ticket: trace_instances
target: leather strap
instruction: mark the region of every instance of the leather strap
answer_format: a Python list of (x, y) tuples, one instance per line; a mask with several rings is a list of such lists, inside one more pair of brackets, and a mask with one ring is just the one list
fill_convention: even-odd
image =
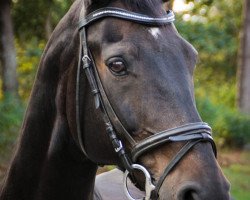
[[(86, 29), (84, 26), (80, 31), (80, 38), (82, 46), (81, 51), (81, 55), (82, 59), (83, 67), (91, 89), (92, 93), (94, 96), (96, 109), (100, 108), (103, 114), (104, 123), (106, 127), (106, 131), (109, 137), (116, 152), (120, 158), (124, 167), (129, 171), (132, 171), (131, 163), (126, 153), (121, 141), (118, 139), (117, 134), (114, 128), (110, 119), (109, 113), (110, 111), (113, 119), (117, 119), (115, 124), (121, 125), (116, 127), (122, 127), (122, 129), (126, 131), (126, 130), (122, 125), (120, 121), (113, 110), (105, 93), (94, 62), (93, 63), (93, 59), (88, 51), (87, 41), (86, 34)], [(81, 64), (80, 66), (79, 64), (77, 72), (77, 87), (76, 94), (77, 92), (76, 103), (77, 135), (77, 139), (81, 149), (85, 156), (90, 159), (86, 150), (84, 146), (84, 142), (82, 136), (80, 124), (79, 113), (80, 115), (79, 100), (80, 93), (79, 86), (79, 81)], [(123, 136), (124, 135), (127, 140), (133, 144), (134, 140), (133, 139), (128, 132), (124, 132)], [(104, 102), (103, 97), (106, 97)]]
[(76, 83), (76, 124), (77, 132), (76, 136), (74, 133), (74, 137), (76, 137), (76, 140), (75, 140), (80, 148), (84, 155), (88, 158), (83, 142), (83, 140), (81, 132), (80, 114), (80, 77), (82, 76), (80, 76), (82, 60), (80, 59), (82, 56), (82, 49), (83, 43), (82, 45), (83, 39), (82, 41), (82, 36), (80, 33), (80, 42), (79, 57), (77, 70)]
[(198, 123), (194, 123), (186, 124), (186, 125), (171, 129), (160, 132), (153, 135), (145, 139), (139, 143), (132, 149), (131, 153), (133, 162), (136, 162), (139, 156), (148, 151), (158, 146), (168, 142), (175, 142), (186, 141), (196, 139), (206, 139), (211, 142), (212, 145), (214, 150), (215, 156), (216, 154), (216, 148), (211, 135), (211, 128), (206, 123), (202, 122), (196, 122)]
[[(136, 144), (135, 140), (132, 138), (130, 134), (123, 125), (121, 121), (120, 121), (113, 108), (103, 87), (103, 85), (102, 83), (98, 72), (96, 66), (93, 67), (95, 75), (95, 76), (99, 89), (100, 94), (100, 98), (103, 103), (103, 107), (105, 108), (105, 112), (106, 112), (109, 119), (112, 123), (115, 128), (115, 129), (119, 135), (119, 136), (124, 138), (128, 141), (131, 146), (135, 146)], [(95, 65), (94, 62), (93, 65)]]
[(166, 178), (169, 174), (174, 168), (182, 159), (188, 152), (190, 149), (198, 143), (202, 141), (203, 140), (191, 140), (186, 143), (176, 155), (170, 162), (165, 169), (163, 173), (160, 177), (160, 178), (157, 183), (155, 188), (152, 192), (151, 194), (151, 198), (152, 200), (156, 200), (158, 199), (159, 191), (162, 185)]
[(171, 23), (175, 20), (175, 16), (172, 10), (169, 11), (164, 15), (158, 18), (152, 17), (146, 15), (140, 14), (122, 9), (120, 8), (109, 7), (105, 7), (97, 10), (91, 13), (83, 19), (81, 19), (79, 24), (79, 28), (85, 27), (90, 24), (102, 18), (109, 17), (111, 17), (123, 19), (128, 21), (132, 21), (138, 23), (146, 25), (153, 25), (158, 26), (167, 24)]

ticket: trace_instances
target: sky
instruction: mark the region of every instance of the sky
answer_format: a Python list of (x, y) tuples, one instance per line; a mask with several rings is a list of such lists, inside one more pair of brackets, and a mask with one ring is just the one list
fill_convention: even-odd
[(183, 0), (175, 0), (173, 6), (173, 10), (176, 12), (180, 12), (190, 9), (193, 5), (193, 3), (191, 2), (187, 4), (183, 2), (185, 1)]

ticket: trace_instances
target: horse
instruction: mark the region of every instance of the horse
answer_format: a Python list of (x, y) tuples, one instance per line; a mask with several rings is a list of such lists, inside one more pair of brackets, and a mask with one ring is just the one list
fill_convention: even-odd
[(1, 189), (0, 200), (51, 200), (59, 199), (84, 200), (93, 199), (93, 194), (96, 172), (99, 165), (117, 165), (125, 172), (124, 182), (125, 192), (128, 199), (134, 199), (126, 187), (129, 177), (135, 185), (146, 193), (145, 199), (178, 200), (225, 200), (230, 199), (230, 185), (221, 170), (216, 159), (216, 150), (209, 125), (202, 121), (195, 104), (193, 80), (193, 73), (197, 57), (197, 52), (194, 47), (181, 37), (173, 24), (174, 16), (172, 11), (164, 11), (162, 0), (76, 0), (57, 26), (46, 46), (41, 59), (22, 127), (17, 149)]

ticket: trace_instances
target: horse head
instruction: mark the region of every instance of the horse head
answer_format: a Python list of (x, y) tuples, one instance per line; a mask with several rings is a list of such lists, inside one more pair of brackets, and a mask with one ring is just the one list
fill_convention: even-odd
[[(195, 105), (193, 82), (193, 74), (197, 57), (197, 52), (192, 45), (182, 38), (172, 23), (161, 24), (153, 23), (144, 23), (140, 20), (130, 19), (104, 14), (104, 16), (94, 20), (91, 24), (87, 22), (84, 26), (86, 33), (85, 39), (91, 54), (91, 58), (96, 69), (94, 73), (98, 76), (97, 87), (103, 87), (101, 92), (102, 104), (106, 110), (114, 129), (118, 129), (118, 134), (122, 141), (128, 154), (132, 156), (133, 161), (145, 167), (151, 176), (154, 183), (161, 182), (156, 195), (160, 199), (229, 199), (229, 185), (223, 174), (216, 160), (215, 146), (212, 141), (204, 140), (196, 142), (185, 150), (189, 140), (196, 139), (192, 138), (172, 139), (175, 143), (165, 136), (158, 138), (157, 145), (152, 144), (155, 140), (155, 136), (171, 134), (171, 131), (178, 135), (182, 136), (179, 132), (188, 127), (192, 128), (190, 132), (196, 132), (196, 125), (201, 125), (201, 133), (207, 126), (203, 124)], [(142, 14), (156, 19), (161, 18), (165, 14), (161, 1), (147, 1), (143, 2), (135, 1), (109, 1), (104, 9), (95, 15), (111, 12), (113, 8), (118, 8), (114, 12), (124, 12), (128, 15)], [(92, 149), (100, 134), (94, 139), (86, 141), (86, 152), (90, 152), (92, 160), (103, 161), (101, 151)], [(126, 131), (125, 135), (119, 132), (119, 127), (116, 127), (117, 119)], [(114, 156), (108, 161), (122, 166), (121, 162)], [(161, 179), (169, 163), (175, 163), (167, 173), (161, 181)], [(110, 142), (101, 144), (102, 150), (111, 146)], [(136, 176), (139, 185), (145, 185), (140, 176)], [(181, 151), (185, 151), (181, 159), (177, 158)], [(88, 13), (98, 8), (90, 7)], [(169, 142), (159, 142), (164, 139)], [(139, 143), (144, 143), (145, 148)], [(148, 149), (147, 145), (153, 145)]]

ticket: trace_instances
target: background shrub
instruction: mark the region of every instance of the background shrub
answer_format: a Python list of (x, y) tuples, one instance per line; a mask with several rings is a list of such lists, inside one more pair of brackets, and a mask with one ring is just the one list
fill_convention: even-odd
[(0, 156), (5, 153), (5, 152), (7, 148), (12, 148), (14, 143), (15, 143), (19, 131), (23, 116), (24, 110), (24, 105), (18, 100), (7, 95), (4, 99), (0, 100), (0, 151)]
[(230, 108), (223, 105), (218, 105), (214, 104), (207, 98), (197, 98), (197, 106), (201, 116), (203, 120), (210, 124), (212, 126), (215, 139), (218, 145), (222, 147), (232, 147), (241, 148), (246, 144), (250, 142), (250, 117), (242, 114)]

